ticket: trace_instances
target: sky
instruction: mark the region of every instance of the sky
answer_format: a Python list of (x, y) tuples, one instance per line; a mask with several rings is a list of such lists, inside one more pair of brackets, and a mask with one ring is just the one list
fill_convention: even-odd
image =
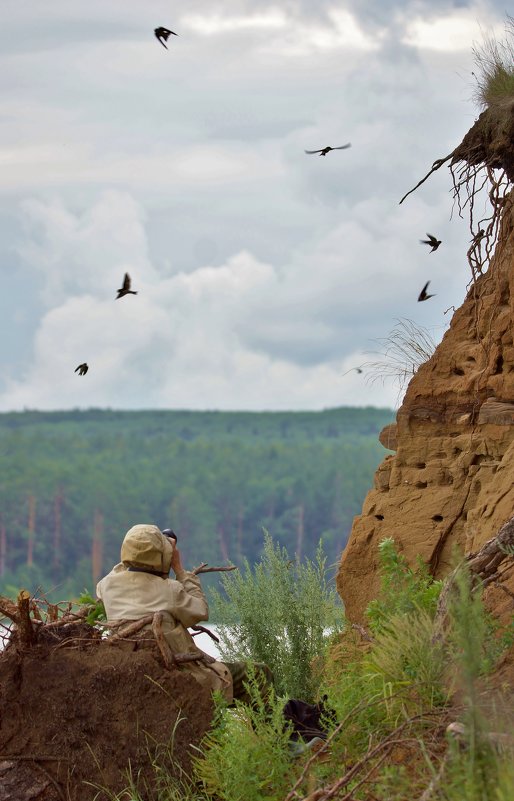
[[(0, 329), (0, 411), (105, 407), (120, 409), (314, 410), (342, 406), (397, 407), (402, 395), (397, 379), (381, 380), (380, 372), (353, 368), (381, 359), (385, 340), (398, 321), (411, 320), (439, 342), (450, 323), (452, 310), (462, 304), (470, 276), (465, 256), (470, 237), (467, 221), (452, 210), (451, 176), (444, 167), (399, 206), (399, 199), (459, 143), (480, 112), (474, 100), (473, 49), (488, 32), (504, 32), (505, 6), (492, 0), (350, 0), (222, 1), (94, 0), (3, 0), (0, 34)], [(138, 294), (114, 300), (127, 271)], [(303, 151), (349, 143), (352, 147), (320, 157)], [(172, 29), (167, 51), (153, 35), (157, 25)], [(443, 241), (436, 253), (420, 243), (429, 231)], [(427, 280), (434, 297), (420, 304), (416, 298)], [(85, 377), (73, 371), (84, 361), (90, 366)]]

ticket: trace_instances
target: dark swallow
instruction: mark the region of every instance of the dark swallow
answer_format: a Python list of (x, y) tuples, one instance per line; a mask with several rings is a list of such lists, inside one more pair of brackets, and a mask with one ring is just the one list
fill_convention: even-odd
[(163, 46), (168, 49), (165, 43), (168, 39), (170, 35), (179, 36), (176, 33), (164, 27), (159, 27), (153, 30), (156, 37)]
[(89, 368), (87, 363), (81, 363), (74, 371), (74, 372), (78, 372), (80, 376), (82, 376), (86, 374)]
[(351, 368), (343, 374), (342, 375), (344, 376), (350, 372), (354, 370), (359, 374), (362, 374), (363, 370), (362, 368), (358, 367), (355, 367)]
[(418, 297), (418, 302), (424, 301), (436, 295), (431, 294), (427, 294), (427, 292), (426, 291), (429, 285), (430, 281), (427, 281), (427, 282), (421, 291)]
[(315, 150), (311, 151), (305, 150), (304, 152), (307, 154), (314, 154), (319, 153), (320, 156), (326, 156), (328, 152), (333, 150), (344, 149), (351, 147), (351, 142), (344, 145), (337, 147), (332, 147), (328, 146), (319, 150)]
[(130, 289), (131, 284), (131, 280), (129, 274), (125, 273), (123, 284), (121, 288), (117, 290), (118, 293), (116, 299), (119, 299), (124, 296), (128, 294), (132, 294), (137, 295), (137, 291), (134, 291)]
[(431, 247), (431, 252), (436, 251), (440, 244), (441, 244), (441, 240), (439, 240), (434, 236), (428, 233), (427, 234), (428, 239), (426, 240), (420, 240), (420, 243), (430, 245)]

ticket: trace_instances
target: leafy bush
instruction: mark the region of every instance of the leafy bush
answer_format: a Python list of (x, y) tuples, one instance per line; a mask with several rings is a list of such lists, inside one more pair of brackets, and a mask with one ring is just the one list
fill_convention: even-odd
[(264, 547), (262, 560), (252, 568), (246, 559), (241, 572), (222, 575), (222, 583), (225, 596), (213, 591), (214, 606), (210, 617), (216, 621), (221, 642), (220, 652), (225, 661), (247, 660), (266, 663), (274, 674), (275, 686), (278, 694), (313, 701), (317, 696), (328, 643), (332, 634), (341, 629), (343, 618), (342, 606), (335, 591), (329, 587), (321, 542), (318, 547), (315, 562), (308, 559), (302, 562), (290, 559), (286, 550), (273, 542), (268, 532), (264, 532)]
[(274, 695), (263, 704), (257, 683), (254, 678), (249, 681), (248, 688), (252, 702), (250, 706), (237, 701), (234, 708), (227, 708), (222, 700), (217, 700), (217, 713), (213, 728), (202, 741), (201, 756), (195, 760), (195, 775), (208, 797), (224, 801), (282, 801), (293, 778), (293, 768), (289, 747), (290, 729), (285, 724), (283, 713), (283, 702)]

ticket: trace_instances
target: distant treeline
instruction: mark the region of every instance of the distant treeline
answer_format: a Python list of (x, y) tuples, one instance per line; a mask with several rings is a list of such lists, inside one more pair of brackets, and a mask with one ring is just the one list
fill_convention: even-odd
[(85, 588), (92, 589), (96, 579), (119, 560), (119, 545), (126, 530), (135, 523), (148, 522), (176, 529), (185, 562), (190, 566), (200, 562), (240, 564), (244, 556), (252, 563), (261, 557), (264, 528), (292, 554), (312, 557), (321, 537), (330, 563), (337, 560), (384, 452), (377, 439), (380, 429), (393, 419), (393, 411), (370, 408), (342, 408), (320, 412), (237, 413), (219, 412), (92, 410), (48, 413), (32, 411), (0, 414), (0, 594), (13, 594), (21, 587), (53, 597), (71, 597)]

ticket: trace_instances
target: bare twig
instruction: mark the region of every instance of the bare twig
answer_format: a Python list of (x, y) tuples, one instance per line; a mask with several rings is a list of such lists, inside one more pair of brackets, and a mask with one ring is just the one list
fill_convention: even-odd
[(221, 642), (220, 641), (219, 637), (216, 636), (212, 631), (205, 627), (200, 625), (195, 625), (190, 627), (196, 632), (192, 634), (193, 637), (199, 634), (204, 633), (208, 635), (211, 639), (217, 643)]
[(237, 569), (237, 566), (219, 566), (207, 567), (208, 563), (203, 563), (192, 570), (192, 573), (196, 575), (202, 573), (218, 572), (231, 571)]
[(432, 778), (430, 782), (423, 792), (417, 801), (430, 801), (433, 794), (439, 785), (443, 776), (447, 761), (448, 757), (447, 753), (442, 760), (438, 771)]
[(430, 170), (417, 184), (402, 197), (399, 202), (400, 206), (406, 198), (420, 187), (429, 177), (449, 160), (453, 157), (453, 152), (444, 158), (436, 160), (433, 164)]

